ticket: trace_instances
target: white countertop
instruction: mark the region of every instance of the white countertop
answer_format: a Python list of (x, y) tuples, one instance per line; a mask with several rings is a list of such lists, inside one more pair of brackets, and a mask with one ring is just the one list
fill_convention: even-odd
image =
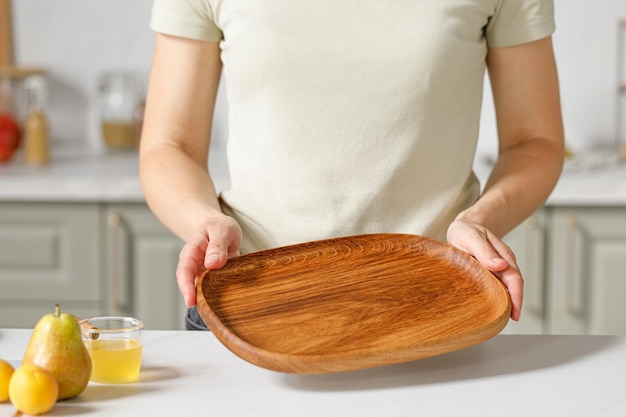
[(53, 149), (50, 163), (40, 166), (27, 165), (18, 155), (11, 161), (0, 165), (0, 201), (43, 201), (108, 202), (112, 201), (131, 202), (139, 202), (144, 201), (138, 177), (138, 160), (136, 151), (98, 152), (68, 147), (60, 149)]
[[(78, 146), (65, 145), (53, 149), (51, 163), (41, 167), (25, 165), (19, 154), (12, 162), (0, 164), (0, 201), (30, 201), (119, 202), (144, 202), (144, 197), (138, 180), (138, 160), (136, 151), (122, 151), (92, 150)], [(594, 155), (568, 162), (561, 179), (546, 205), (595, 206), (626, 206), (626, 163), (617, 163), (612, 160), (607, 160), (601, 155)], [(228, 176), (225, 162), (220, 164), (214, 163), (211, 170), (217, 190), (224, 190), (228, 185)], [(474, 169), (482, 182), (489, 175), (490, 167), (487, 158), (479, 156)]]
[[(196, 415), (219, 416), (302, 416), (401, 416), (560, 417), (626, 417), (626, 393), (624, 386), (626, 371), (626, 336), (533, 336), (499, 335), (481, 344), (445, 355), (404, 364), (351, 372), (321, 375), (292, 375), (268, 371), (250, 364), (232, 354), (209, 332), (145, 331), (144, 358), (139, 382), (125, 385), (104, 385), (91, 383), (79, 397), (60, 402), (46, 415), (97, 416), (173, 416)], [(17, 366), (27, 344), (32, 330), (0, 329), (0, 356)], [(10, 403), (0, 404), (0, 417), (12, 417), (15, 410)]]
[[(579, 156), (566, 160), (560, 180), (546, 203), (547, 206), (626, 206), (626, 162), (614, 155), (600, 152)], [(475, 172), (483, 184), (489, 174), (493, 159), (479, 156), (474, 167)]]
[[(52, 149), (50, 163), (42, 166), (32, 166), (25, 163), (19, 154), (9, 163), (0, 163), (0, 201), (39, 202), (145, 202), (138, 176), (138, 154), (136, 150), (113, 151), (109, 150), (95, 150), (79, 146), (66, 145)], [(214, 178), (215, 185), (220, 191), (227, 186), (228, 180), (225, 167), (218, 167), (217, 173)]]

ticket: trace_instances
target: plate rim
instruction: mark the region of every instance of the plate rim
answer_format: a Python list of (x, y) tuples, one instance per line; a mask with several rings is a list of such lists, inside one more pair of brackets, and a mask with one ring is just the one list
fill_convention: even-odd
[[(424, 243), (432, 244), (461, 256), (484, 273), (492, 278), (499, 292), (505, 295), (504, 307), (494, 320), (486, 322), (480, 327), (473, 328), (473, 332), (460, 335), (450, 335), (446, 338), (442, 338), (430, 344), (423, 344), (394, 351), (395, 357), (387, 351), (374, 352), (369, 358), (378, 358), (375, 364), (367, 366), (357, 365), (364, 356), (354, 351), (343, 351), (338, 353), (318, 354), (291, 354), (269, 350), (255, 345), (245, 340), (223, 323), (204, 296), (203, 284), (212, 271), (208, 270), (203, 271), (197, 281), (197, 308), (201, 318), (222, 344), (239, 357), (257, 366), (276, 371), (290, 373), (323, 373), (347, 371), (394, 364), (436, 356), (471, 346), (487, 340), (499, 333), (507, 324), (511, 310), (511, 301), (507, 290), (502, 281), (489, 271), (472, 256), (458, 248), (446, 242), (425, 236), (400, 233), (372, 233), (346, 236), (300, 243), (253, 252), (233, 258), (273, 255), (297, 250), (303, 247), (324, 244), (335, 244), (339, 242), (358, 239), (410, 239)], [(436, 347), (437, 352), (418, 354), (413, 353), (407, 356), (407, 352)], [(455, 344), (448, 343), (455, 337)], [(341, 361), (344, 365), (337, 365)]]

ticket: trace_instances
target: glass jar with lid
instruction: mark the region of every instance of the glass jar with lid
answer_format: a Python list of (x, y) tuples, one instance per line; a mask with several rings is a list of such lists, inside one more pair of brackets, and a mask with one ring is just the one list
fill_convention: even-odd
[(137, 147), (138, 143), (137, 131), (136, 110), (141, 100), (139, 80), (136, 73), (122, 71), (110, 71), (101, 74), (99, 81), (99, 90), (100, 124), (102, 138), (107, 147), (114, 149), (132, 149)]

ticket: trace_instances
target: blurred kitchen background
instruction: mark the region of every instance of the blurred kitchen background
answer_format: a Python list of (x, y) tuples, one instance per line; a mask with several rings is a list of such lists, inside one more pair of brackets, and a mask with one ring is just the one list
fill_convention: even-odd
[[(14, 48), (14, 62), (20, 66), (45, 68), (49, 89), (48, 113), (53, 144), (74, 144), (100, 150), (105, 148), (100, 126), (99, 85), (103, 74), (109, 72), (129, 72), (139, 77), (141, 94), (145, 92), (155, 36), (149, 27), (152, 0), (56, 0), (52, 2), (45, 0), (13, 0), (12, 4)], [(223, 155), (224, 148), (226, 112), (224, 94), (220, 94), (214, 131), (212, 166), (223, 176), (227, 170)], [(18, 109), (23, 115), (26, 106), (18, 90), (17, 95)]]
[[(71, 141), (98, 147), (102, 145), (98, 122), (97, 97), (97, 80), (102, 71), (127, 70), (148, 74), (153, 44), (153, 34), (148, 26), (152, 0), (21, 0), (13, 2), (15, 60), (18, 64), (44, 67), (48, 72), (51, 91), (50, 116), (54, 142)], [(622, 0), (555, 0), (557, 29), (554, 40), (561, 81), (563, 109), (568, 145), (577, 152), (613, 144), (615, 131), (616, 105), (618, 18), (626, 16), (626, 3)], [(480, 152), (492, 153), (496, 142), (492, 107), (487, 94), (481, 133)], [(220, 149), (225, 136), (225, 101), (223, 93), (220, 98), (214, 137), (215, 146)]]

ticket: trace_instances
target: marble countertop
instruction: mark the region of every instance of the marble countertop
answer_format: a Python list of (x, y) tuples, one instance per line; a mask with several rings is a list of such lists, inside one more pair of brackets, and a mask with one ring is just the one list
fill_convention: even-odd
[[(136, 150), (95, 150), (84, 147), (63, 145), (52, 149), (50, 163), (42, 166), (32, 166), (25, 163), (19, 154), (11, 161), (0, 165), (0, 201), (39, 202), (145, 202), (138, 176), (138, 154)], [(224, 189), (228, 183), (226, 168), (221, 168), (213, 178), (218, 190)]]
[[(500, 335), (478, 345), (440, 356), (397, 365), (333, 374), (311, 375), (282, 374), (254, 366), (232, 354), (209, 332), (146, 330), (144, 334), (144, 354), (139, 382), (112, 386), (90, 382), (83, 394), (75, 398), (58, 402), (48, 415), (94, 416), (136, 416), (151, 415), (176, 416), (199, 415), (222, 416), (303, 416), (425, 416), (536, 417), (571, 416), (622, 417), (626, 414), (626, 392), (623, 388), (626, 371), (626, 336), (534, 336)], [(0, 351), (4, 359), (17, 367), (33, 330), (24, 329), (0, 329)], [(16, 410), (9, 402), (0, 405), (0, 417), (13, 417)]]
[(50, 163), (40, 166), (32, 166), (24, 163), (19, 154), (11, 161), (0, 165), (0, 201), (42, 201), (109, 202), (113, 201), (134, 202), (144, 201), (138, 177), (137, 151), (99, 152), (91, 151), (86, 149), (66, 147), (52, 150)]
[[(547, 206), (626, 206), (626, 162), (611, 153), (598, 152), (567, 159), (560, 179), (545, 205)], [(482, 184), (486, 180), (493, 163), (493, 157), (477, 156), (474, 169)]]
[[(24, 163), (18, 155), (12, 162), (0, 164), (0, 201), (39, 202), (143, 202), (144, 200), (138, 177), (138, 160), (136, 151), (125, 151), (91, 150), (83, 147), (65, 146), (53, 149), (51, 163), (44, 166), (30, 166)], [(589, 206), (626, 206), (626, 163), (601, 155), (592, 155), (567, 162), (562, 176), (546, 205)], [(212, 173), (217, 190), (224, 190), (228, 185), (228, 174), (224, 161), (223, 165), (212, 163)], [(479, 178), (484, 182), (490, 171), (490, 159), (479, 155), (474, 168)]]

